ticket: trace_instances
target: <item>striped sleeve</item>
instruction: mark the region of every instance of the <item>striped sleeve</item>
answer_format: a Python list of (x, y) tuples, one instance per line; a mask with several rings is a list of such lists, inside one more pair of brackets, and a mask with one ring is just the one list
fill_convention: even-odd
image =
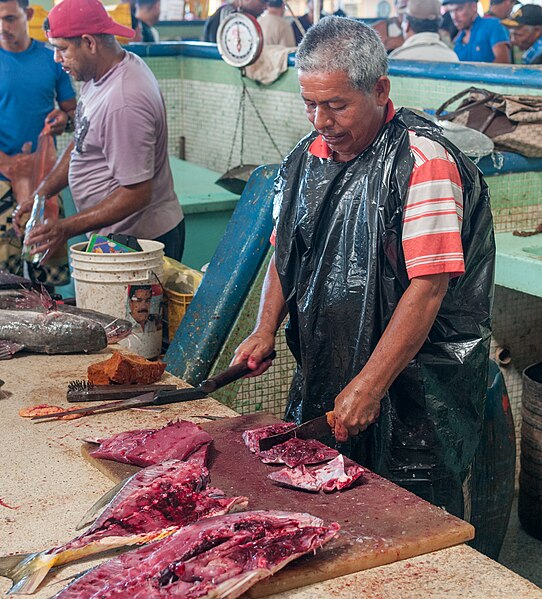
[(411, 149), (415, 160), (403, 213), (402, 242), (409, 279), (433, 274), (450, 273), (451, 277), (460, 276), (465, 270), (461, 234), (463, 211), (463, 196), (461, 179), (455, 162), (445, 148), (436, 142), (409, 132)]

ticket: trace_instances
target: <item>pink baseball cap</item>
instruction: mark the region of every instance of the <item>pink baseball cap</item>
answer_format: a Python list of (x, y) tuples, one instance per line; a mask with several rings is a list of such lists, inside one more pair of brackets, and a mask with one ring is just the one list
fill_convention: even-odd
[(114, 21), (108, 14), (103, 4), (98, 0), (62, 0), (59, 4), (55, 5), (48, 14), (48, 20), (49, 28), (46, 32), (49, 38), (63, 38), (80, 37), (85, 34), (110, 34), (127, 38), (134, 38), (135, 31)]

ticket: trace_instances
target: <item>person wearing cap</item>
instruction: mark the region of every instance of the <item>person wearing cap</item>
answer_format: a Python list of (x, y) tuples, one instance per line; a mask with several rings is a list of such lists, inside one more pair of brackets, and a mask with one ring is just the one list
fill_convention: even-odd
[(311, 27), (296, 53), (296, 67), (306, 114), (314, 130), (299, 141), (284, 160), (275, 181), (273, 216), (276, 223), (270, 241), (274, 248), (263, 286), (255, 329), (236, 349), (233, 364), (246, 360), (255, 377), (267, 370), (283, 319), (287, 316), (286, 341), (296, 361), (285, 418), (299, 424), (333, 410), (335, 436), (342, 453), (460, 517), (463, 513), (463, 491), (481, 435), (486, 392), (490, 337), (489, 329), (495, 250), (488, 189), (478, 168), (442, 135), (439, 126), (407, 109), (395, 110), (390, 95), (387, 54), (380, 38), (370, 26), (353, 19), (329, 16)]
[(404, 39), (402, 32), (402, 23), (406, 8), (407, 0), (394, 0), (396, 16), (378, 21), (372, 24), (373, 29), (377, 32), (383, 43), (388, 53), (389, 53), (398, 48), (404, 43)]
[(505, 19), (510, 16), (514, 6), (518, 3), (518, 0), (490, 0), (490, 5), (489, 10), (485, 13), (484, 17), (493, 17), (501, 20)]
[(523, 54), (521, 60), (522, 64), (535, 65), (542, 64), (542, 6), (531, 4), (527, 4), (515, 11), (509, 18), (502, 21), (503, 24), (510, 29), (512, 44), (522, 50)]
[(440, 0), (408, 0), (406, 11), (402, 24), (405, 41), (403, 45), (389, 54), (390, 58), (402, 60), (415, 60), (441, 62), (459, 62), (458, 56), (440, 39), (439, 28), (441, 17), (440, 13), (441, 5)]
[(444, 0), (443, 4), (447, 6), (452, 19), (459, 32), (454, 41), (454, 50), (460, 61), (500, 63), (507, 64), (511, 62), (510, 45), (509, 35), (505, 27), (495, 18), (483, 18), (478, 15), (477, 8), (477, 0)]
[(26, 239), (36, 252), (45, 253), (45, 259), (70, 238), (80, 234), (93, 232), (101, 234), (118, 233), (163, 242), (165, 255), (180, 261), (184, 245), (184, 221), (182, 211), (174, 191), (167, 149), (168, 137), (165, 104), (157, 81), (147, 65), (136, 55), (123, 49), (113, 36), (133, 38), (134, 31), (113, 21), (99, 0), (64, 0), (51, 9), (44, 26), (57, 60), (65, 71), (82, 84), (76, 111), (74, 139), (50, 173), (38, 186), (36, 193), (48, 197), (57, 193), (69, 184), (77, 211), (76, 215), (35, 227)]
[(283, 0), (268, 0), (266, 11), (262, 15), (258, 17), (258, 21), (262, 30), (264, 45), (277, 45), (291, 48), (296, 46), (294, 33), (289, 21), (284, 18), (285, 8)]
[(234, 0), (230, 3), (225, 3), (220, 6), (214, 14), (207, 19), (204, 26), (203, 41), (207, 42), (216, 43), (218, 29), (223, 20), (235, 11), (241, 11), (251, 15), (256, 18), (262, 14), (266, 6), (266, 0)]

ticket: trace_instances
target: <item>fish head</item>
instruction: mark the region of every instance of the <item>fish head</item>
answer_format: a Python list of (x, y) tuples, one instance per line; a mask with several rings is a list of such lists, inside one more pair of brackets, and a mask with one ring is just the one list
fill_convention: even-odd
[(132, 324), (125, 320), (120, 319), (116, 319), (104, 327), (107, 336), (108, 344), (113, 344), (118, 342), (128, 337), (132, 331)]

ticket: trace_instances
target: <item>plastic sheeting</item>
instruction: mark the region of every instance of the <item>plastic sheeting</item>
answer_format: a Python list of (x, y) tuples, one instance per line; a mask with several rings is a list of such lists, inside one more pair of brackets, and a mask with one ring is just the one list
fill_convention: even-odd
[(414, 161), (409, 148), (408, 129), (440, 142), (454, 156), (462, 177), (464, 194), (464, 215), (462, 235), (466, 274), (450, 281), (449, 288), (427, 340), (414, 360), (398, 377), (383, 400), (379, 421), (340, 450), (378, 473), (455, 514), (463, 516), (463, 484), (480, 438), (486, 390), (495, 250), (487, 187), (475, 165), (440, 134), (439, 128), (404, 108), (383, 128), (373, 143), (360, 156), (344, 164), (314, 157), (307, 150), (316, 133), (302, 140), (284, 161), (276, 183), (275, 213), (277, 220), (276, 264), (290, 316), (286, 339), (298, 365), (292, 382), (286, 419), (302, 422), (333, 409), (335, 397), (362, 369), (374, 349), (409, 283), (401, 244), (402, 210)]

